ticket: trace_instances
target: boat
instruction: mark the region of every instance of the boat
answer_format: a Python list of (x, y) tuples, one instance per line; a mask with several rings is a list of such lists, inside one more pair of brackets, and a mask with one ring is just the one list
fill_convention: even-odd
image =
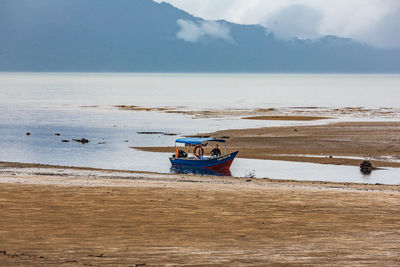
[[(230, 173), (226, 171), (228, 171), (232, 163), (239, 151), (234, 152), (222, 155), (204, 156), (204, 148), (210, 143), (223, 143), (227, 142), (223, 139), (207, 138), (190, 137), (188, 138), (181, 138), (175, 140), (175, 154), (169, 158), (171, 163), (174, 168), (187, 168), (206, 169), (219, 172), (220, 173)], [(188, 152), (190, 147), (194, 147), (193, 151), (192, 153)], [(185, 147), (178, 147), (177, 144), (184, 144)], [(182, 149), (186, 148), (186, 152)]]

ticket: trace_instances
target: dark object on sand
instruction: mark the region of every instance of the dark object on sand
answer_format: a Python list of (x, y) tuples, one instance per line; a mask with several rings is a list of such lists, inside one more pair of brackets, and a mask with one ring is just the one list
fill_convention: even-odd
[(70, 140), (62, 140), (62, 142), (70, 142)]
[(73, 139), (73, 141), (83, 143), (81, 144), (85, 144), (89, 142), (90, 142), (90, 141), (84, 138), (80, 139)]
[(32, 134), (30, 132), (26, 132), (27, 137), (28, 136)]
[(165, 134), (162, 132), (149, 132), (143, 131), (145, 132), (137, 132), (137, 134)]
[(58, 136), (62, 135), (60, 133), (55, 133), (54, 135)]
[(367, 160), (363, 161), (360, 165), (360, 171), (364, 174), (370, 174), (372, 172), (373, 168), (372, 163), (369, 161), (365, 161)]
[(155, 134), (153, 135), (157, 134), (169, 136), (175, 136), (179, 134), (166, 132), (150, 131), (140, 131), (138, 132), (136, 133), (139, 134), (150, 134), (148, 135)]

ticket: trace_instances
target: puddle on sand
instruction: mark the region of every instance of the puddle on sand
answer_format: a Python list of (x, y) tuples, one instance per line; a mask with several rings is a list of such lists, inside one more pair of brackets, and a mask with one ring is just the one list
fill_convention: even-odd
[(214, 172), (195, 169), (175, 169), (171, 168), (170, 173), (180, 173), (200, 175), (206, 175), (229, 176), (238, 177), (261, 178), (307, 181), (316, 181), (346, 183), (349, 182), (354, 183), (387, 184), (393, 185), (400, 184), (400, 168), (387, 168), (380, 170), (374, 170), (371, 174), (367, 175), (362, 174), (357, 166), (352, 166), (330, 165), (324, 164), (308, 163), (284, 161), (272, 160), (267, 160), (245, 159), (238, 158), (234, 160), (229, 172)]
[(333, 165), (309, 163), (283, 161), (267, 160), (239, 159), (235, 159), (235, 160), (231, 167), (232, 176), (243, 177), (249, 174), (254, 174), (254, 176), (260, 178), (283, 179), (295, 180), (314, 181), (364, 183), (377, 184), (400, 184), (400, 168), (386, 168), (382, 170), (374, 170), (371, 174), (367, 175), (362, 174), (357, 166), (349, 166)]

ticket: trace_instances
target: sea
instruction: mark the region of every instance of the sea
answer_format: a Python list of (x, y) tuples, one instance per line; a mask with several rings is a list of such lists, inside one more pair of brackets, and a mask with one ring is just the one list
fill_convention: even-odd
[[(344, 114), (338, 121), (400, 121), (400, 75), (284, 74), (176, 74), (114, 73), (0, 73), (0, 161), (32, 163), (167, 173), (173, 172), (168, 158), (172, 153), (143, 152), (130, 147), (163, 146), (173, 146), (175, 138), (220, 130), (291, 125), (307, 125), (329, 122), (325, 120), (305, 122), (242, 120), (239, 112), (260, 109), (302, 109), (316, 108), (331, 110), (351, 107), (369, 110), (392, 110), (391, 114), (369, 112), (358, 116)], [(245, 177), (321, 181), (392, 184), (400, 184), (400, 168), (387, 168), (363, 176), (357, 167), (281, 161), (245, 159), (237, 158), (231, 166), (231, 174), (235, 177)], [(195, 116), (183, 112), (203, 110), (237, 111), (231, 115), (221, 116)], [(146, 108), (132, 111), (119, 109), (118, 105), (130, 105)], [(70, 140), (87, 138), (90, 143), (84, 144)], [(169, 109), (181, 112), (164, 112)]]

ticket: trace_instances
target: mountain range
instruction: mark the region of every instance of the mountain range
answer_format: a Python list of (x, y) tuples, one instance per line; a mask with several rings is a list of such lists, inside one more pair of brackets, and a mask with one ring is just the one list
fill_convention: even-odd
[(384, 50), (371, 47), (349, 39), (332, 36), (324, 36), (318, 39), (310, 40), (293, 39), (288, 41), (279, 40), (260, 25), (241, 25), (223, 21), (208, 21), (191, 15), (166, 3), (157, 3), (150, 0), (18, 0), (1, 0), (0, 5), (0, 71), (85, 72), (256, 72), (279, 73), (400, 73), (400, 50)]

